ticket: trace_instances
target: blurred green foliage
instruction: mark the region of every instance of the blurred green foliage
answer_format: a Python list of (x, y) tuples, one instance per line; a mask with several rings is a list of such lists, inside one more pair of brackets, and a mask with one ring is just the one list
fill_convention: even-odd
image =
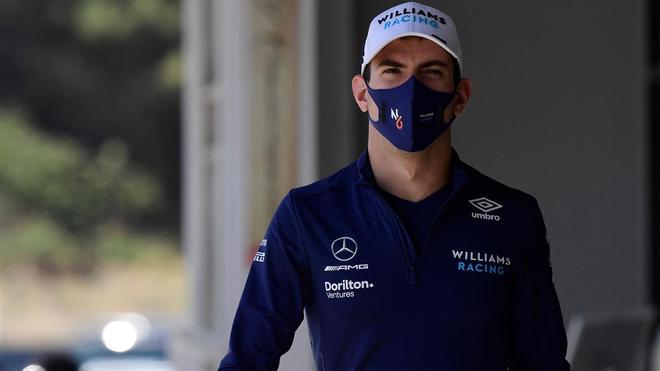
[[(41, 158), (33, 158), (34, 171), (7, 167), (6, 183), (25, 200), (44, 201), (64, 220), (78, 227), (98, 217), (98, 210), (113, 208), (129, 214), (131, 209), (149, 207), (154, 182), (158, 184), (163, 201), (160, 211), (147, 220), (149, 227), (178, 228), (180, 113), (181, 60), (179, 48), (180, 10), (179, 0), (0, 0), (0, 69), (2, 76), (0, 87), (0, 103), (21, 108), (30, 113), (30, 123), (40, 130), (76, 139), (64, 147), (39, 139), (45, 151)], [(149, 182), (138, 176), (124, 177), (125, 161), (138, 163), (152, 174)], [(34, 185), (37, 175), (47, 173), (53, 177), (66, 179), (53, 184)], [(97, 173), (108, 174), (100, 180)], [(31, 156), (21, 153), (14, 156)]]
[(0, 108), (0, 268), (13, 264), (34, 264), (47, 271), (88, 271), (98, 258), (115, 261), (127, 261), (146, 254), (153, 254), (154, 249), (169, 250), (165, 254), (172, 254), (172, 238), (152, 233), (139, 232), (131, 226), (158, 210), (163, 200), (160, 186), (148, 172), (130, 163), (127, 147), (120, 140), (108, 140), (94, 154), (71, 139), (44, 133), (29, 125), (27, 117), (18, 111)]
[(98, 256), (102, 261), (157, 265), (171, 261), (173, 255), (178, 255), (178, 251), (176, 247), (176, 242), (169, 235), (162, 233), (137, 233), (124, 225), (117, 223), (106, 223), (97, 228), (94, 242), (96, 246)]
[(160, 77), (159, 80), (162, 88), (169, 90), (176, 90), (180, 88), (181, 84), (183, 67), (180, 52), (172, 52), (163, 59), (159, 67), (159, 73)]
[(83, 0), (78, 3), (74, 15), (74, 22), (79, 33), (84, 37), (90, 39), (115, 38), (124, 38), (142, 27), (148, 27), (154, 29), (162, 34), (169, 34), (175, 36), (179, 27), (178, 9), (172, 6), (172, 2), (164, 0), (141, 0), (125, 1), (93, 0)]
[(72, 141), (65, 139), (56, 140), (38, 132), (27, 125), (24, 117), (20, 113), (0, 110), (0, 184), (3, 190), (18, 198), (31, 209), (39, 209), (57, 219), (70, 230), (85, 233), (101, 221), (117, 217), (126, 219), (155, 210), (161, 198), (160, 188), (153, 178), (129, 165), (127, 147), (119, 140), (109, 140), (102, 145), (97, 153), (90, 153)]
[(0, 269), (16, 264), (36, 265), (43, 271), (89, 271), (98, 260), (120, 262), (154, 260), (178, 254), (177, 244), (179, 177), (179, 92), (181, 84), (181, 61), (179, 49), (179, 0), (0, 0), (0, 69), (2, 76), (0, 87)]
[(79, 249), (78, 242), (74, 236), (56, 223), (53, 219), (41, 216), (15, 217), (0, 229), (0, 269), (16, 264), (25, 265), (35, 265), (43, 269), (53, 269), (70, 271), (84, 261), (92, 261), (82, 255), (88, 251)]

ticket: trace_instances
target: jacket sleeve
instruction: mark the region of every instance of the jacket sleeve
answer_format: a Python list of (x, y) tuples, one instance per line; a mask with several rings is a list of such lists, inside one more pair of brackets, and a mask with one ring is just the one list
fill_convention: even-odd
[(250, 269), (234, 320), (230, 337), (228, 353), (220, 363), (219, 370), (264, 371), (277, 369), (281, 355), (288, 351), (292, 343), (295, 332), (302, 320), (305, 300), (309, 292), (309, 277), (303, 248), (301, 235), (294, 212), (290, 193), (280, 204), (273, 218)]
[(570, 371), (570, 364), (565, 360), (567, 343), (566, 335), (561, 311), (553, 280), (549, 249), (544, 222), (536, 200), (532, 198), (532, 217), (524, 221), (525, 225), (521, 232), (524, 236), (521, 247), (519, 268), (516, 283), (513, 311), (514, 342), (513, 347), (513, 369), (520, 371)]

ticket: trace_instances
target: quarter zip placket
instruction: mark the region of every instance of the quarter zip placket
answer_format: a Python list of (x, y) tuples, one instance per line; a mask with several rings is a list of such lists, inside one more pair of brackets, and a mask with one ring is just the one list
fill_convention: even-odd
[(419, 284), (419, 276), (417, 266), (417, 255), (412, 240), (400, 219), (374, 187), (367, 182), (363, 183), (386, 211), (398, 233), (400, 245), (402, 246), (402, 252), (404, 257), (407, 275), (407, 282), (415, 286)]
[(420, 258), (424, 252), (427, 248), (433, 234), (434, 229), (435, 229), (438, 222), (444, 216), (449, 205), (458, 195), (464, 188), (465, 184), (462, 184), (455, 192), (451, 193), (447, 199), (443, 203), (440, 208), (436, 213), (434, 217), (434, 220), (432, 224), (431, 229), (424, 242), (419, 253)]

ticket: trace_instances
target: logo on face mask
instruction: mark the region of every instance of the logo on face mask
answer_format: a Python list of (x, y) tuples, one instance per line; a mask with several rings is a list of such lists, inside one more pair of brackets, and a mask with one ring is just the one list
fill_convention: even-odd
[(403, 129), (403, 119), (399, 114), (398, 109), (391, 109), (391, 118), (396, 121), (395, 122), (396, 127), (400, 130)]

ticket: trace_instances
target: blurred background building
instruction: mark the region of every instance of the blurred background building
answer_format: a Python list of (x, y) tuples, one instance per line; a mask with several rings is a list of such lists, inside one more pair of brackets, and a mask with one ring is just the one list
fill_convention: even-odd
[[(367, 121), (354, 104), (349, 81), (359, 70), (363, 43), (371, 17), (399, 1), (237, 0), (70, 0), (54, 3), (12, 0), (0, 2), (0, 345), (3, 349), (28, 348), (38, 343), (49, 349), (60, 337), (85, 324), (131, 323), (137, 335), (146, 318), (151, 329), (164, 328), (162, 358), (172, 370), (213, 370), (225, 353), (231, 323), (252, 256), (277, 205), (289, 189), (329, 175), (356, 158), (366, 145)], [(643, 357), (644, 344), (651, 344), (654, 312), (660, 297), (660, 159), (658, 149), (658, 65), (660, 61), (660, 8), (654, 0), (558, 2), (539, 3), (520, 1), (480, 3), (428, 0), (429, 4), (450, 14), (458, 26), (464, 57), (465, 74), (473, 80), (474, 94), (468, 110), (453, 126), (454, 145), (463, 160), (504, 183), (537, 196), (545, 217), (552, 253), (555, 283), (571, 339), (571, 351), (578, 362), (602, 362), (600, 370), (617, 363), (616, 357)], [(282, 370), (313, 370), (305, 324), (282, 362)], [(590, 350), (617, 348), (610, 361), (593, 358)], [(617, 369), (644, 369), (644, 365), (616, 364)], [(615, 337), (631, 347), (612, 344)], [(651, 358), (648, 368), (659, 369)]]

